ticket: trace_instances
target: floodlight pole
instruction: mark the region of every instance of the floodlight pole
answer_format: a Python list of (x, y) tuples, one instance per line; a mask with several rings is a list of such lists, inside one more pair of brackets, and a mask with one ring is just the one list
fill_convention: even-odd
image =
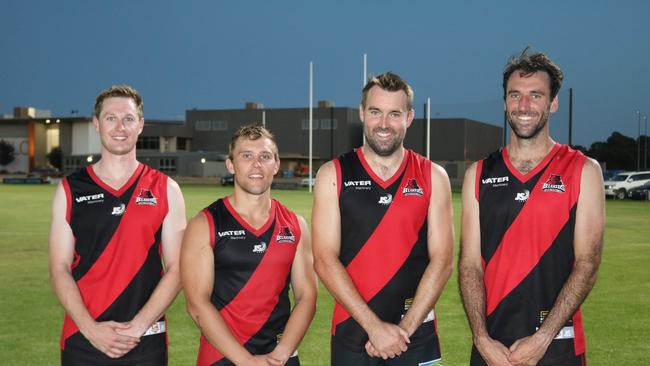
[(640, 110), (638, 110), (636, 111), (638, 123), (638, 132), (637, 151), (637, 171), (640, 171), (640, 135), (641, 131), (640, 127), (641, 125), (640, 123), (641, 119)]
[(313, 156), (313, 62), (310, 62), (309, 65), (309, 168), (308, 183), (309, 191), (311, 194), (313, 187), (312, 181), (313, 173), (313, 162), (312, 164)]
[[(367, 82), (367, 55), (365, 52), (363, 55), (363, 75), (362, 88), (364, 88)], [(362, 145), (365, 145), (365, 141), (366, 141), (364, 132), (363, 131), (363, 120), (362, 122)]]

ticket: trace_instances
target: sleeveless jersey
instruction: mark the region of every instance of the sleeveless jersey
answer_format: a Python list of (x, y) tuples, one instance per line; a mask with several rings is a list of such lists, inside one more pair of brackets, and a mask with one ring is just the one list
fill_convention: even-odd
[[(161, 256), (161, 231), (163, 221), (168, 211), (167, 194), (167, 176), (140, 163), (132, 176), (118, 191), (107, 185), (96, 176), (91, 166), (76, 171), (62, 181), (67, 201), (66, 219), (70, 225), (75, 239), (75, 251), (71, 272), (90, 315), (98, 321), (129, 322), (147, 302), (163, 275)], [(86, 358), (90, 364), (135, 361), (152, 354), (166, 351), (166, 325), (163, 317), (148, 330), (149, 335), (142, 336), (140, 344), (121, 358), (116, 360), (110, 358), (92, 346), (80, 332), (76, 324), (66, 314), (60, 344), (62, 352), (71, 352), (78, 357)]]
[[(290, 281), (291, 267), (301, 235), (299, 223), (296, 215), (276, 200), (272, 200), (271, 214), (267, 222), (260, 228), (256, 230), (237, 214), (226, 197), (218, 200), (203, 210), (209, 223), (210, 233), (210, 243), (213, 248), (215, 277), (214, 286), (211, 296), (211, 301), (226, 323), (232, 333), (247, 350), (253, 354), (264, 354), (272, 351), (281, 337), (290, 314), (291, 308), (288, 292)], [(231, 364), (202, 334), (198, 354), (197, 366)]]
[[(477, 164), (475, 192), (480, 208), (481, 253), (483, 262), (486, 303), (487, 328), (490, 336), (509, 347), (516, 340), (533, 334), (541, 325), (573, 269), (574, 259), (573, 242), (576, 210), (580, 189), (581, 173), (586, 156), (564, 145), (556, 144), (542, 162), (529, 173), (522, 175), (511, 164), (505, 148), (494, 153)], [(540, 361), (540, 365), (553, 364), (585, 352), (585, 343), (580, 310), (578, 310), (561, 330)], [(482, 364), (480, 354), (473, 348), (472, 364)]]
[[(429, 262), (427, 242), (427, 216), (431, 192), (431, 161), (407, 149), (402, 164), (391, 178), (385, 182), (372, 171), (359, 148), (334, 160), (337, 176), (341, 229), (341, 244), (339, 258), (359, 293), (376, 315), (383, 321), (398, 324), (412, 303), (418, 285)], [(342, 344), (354, 351), (365, 352), (364, 346), (368, 339), (368, 335), (340, 304), (336, 303), (333, 316), (332, 335)], [(436, 337), (436, 356), (440, 356), (433, 309), (423, 323), (410, 338), (412, 346)]]

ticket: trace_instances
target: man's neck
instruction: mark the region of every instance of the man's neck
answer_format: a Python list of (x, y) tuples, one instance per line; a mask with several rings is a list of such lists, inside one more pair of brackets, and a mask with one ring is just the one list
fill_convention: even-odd
[(116, 155), (103, 152), (100, 161), (94, 164), (92, 168), (96, 176), (100, 178), (106, 184), (115, 189), (120, 189), (131, 177), (138, 167), (139, 163), (135, 157), (135, 153), (123, 155)]
[(235, 187), (235, 192), (231, 195), (227, 197), (231, 205), (240, 217), (244, 219), (251, 227), (258, 229), (262, 227), (267, 221), (271, 212), (272, 201), (271, 200), (270, 189), (260, 195), (256, 195), (245, 192), (238, 187)]
[(540, 135), (532, 139), (522, 139), (511, 133), (510, 140), (507, 146), (508, 157), (513, 165), (520, 173), (525, 174), (531, 171), (540, 163), (541, 163), (552, 149), (555, 143), (547, 134)]
[(383, 180), (388, 180), (397, 172), (403, 161), (406, 151), (402, 145), (392, 154), (388, 156), (381, 156), (375, 153), (373, 149), (368, 146), (365, 143), (362, 147), (362, 152), (366, 161), (374, 173)]

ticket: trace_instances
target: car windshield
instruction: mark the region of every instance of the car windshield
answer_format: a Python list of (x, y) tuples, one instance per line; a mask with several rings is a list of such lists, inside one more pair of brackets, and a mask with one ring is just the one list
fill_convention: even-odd
[(617, 175), (612, 178), (611, 177), (611, 181), (625, 181), (628, 177), (630, 175), (624, 174), (620, 174), (618, 175)]

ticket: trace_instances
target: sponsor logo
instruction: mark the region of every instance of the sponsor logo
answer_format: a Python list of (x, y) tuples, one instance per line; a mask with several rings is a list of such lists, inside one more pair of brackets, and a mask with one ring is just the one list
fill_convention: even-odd
[(136, 204), (141, 205), (156, 205), (157, 203), (157, 199), (152, 193), (150, 189), (146, 188), (141, 188), (140, 192), (136, 198)]
[(125, 205), (126, 204), (122, 203), (118, 206), (113, 207), (111, 215), (118, 216), (120, 216), (124, 214), (125, 210)]
[(405, 195), (416, 195), (421, 196), (423, 195), (423, 191), (421, 187), (420, 188), (415, 178), (409, 178), (405, 187), (403, 188), (402, 193)]
[(563, 183), (560, 175), (554, 174), (550, 174), (549, 178), (547, 180), (543, 185), (542, 187), (542, 191), (547, 192), (553, 192), (564, 193), (566, 190), (564, 183)]
[(381, 196), (377, 204), (388, 205), (392, 202), (392, 196), (390, 193), (386, 193), (388, 194), (384, 196)]
[(528, 190), (524, 190), (524, 192), (517, 193), (516, 198), (515, 196), (515, 201), (520, 202), (526, 202), (529, 197), (529, 192)]
[(218, 237), (221, 238), (227, 236), (229, 236), (231, 240), (232, 239), (245, 239), (244, 238), (246, 234), (245, 230), (232, 230), (228, 231), (225, 231), (217, 232)]
[(493, 177), (485, 178), (481, 180), (482, 184), (491, 184), (492, 186), (493, 187), (508, 186), (509, 178), (508, 176), (503, 176), (501, 177)]
[(267, 245), (265, 242), (261, 242), (258, 244), (254, 245), (252, 252), (255, 253), (263, 253), (266, 251)]
[(91, 204), (99, 202), (103, 202), (104, 198), (104, 194), (102, 193), (97, 193), (99, 194), (95, 194), (89, 195), (76, 197), (75, 200), (77, 203), (81, 203), (85, 202), (89, 204)]
[(276, 236), (276, 241), (279, 243), (295, 243), (295, 237), (288, 226), (282, 226)]
[(352, 187), (356, 189), (357, 190), (367, 190), (371, 189), (372, 181), (368, 180), (363, 180), (365, 181), (347, 181), (343, 182), (345, 188), (346, 187)]

